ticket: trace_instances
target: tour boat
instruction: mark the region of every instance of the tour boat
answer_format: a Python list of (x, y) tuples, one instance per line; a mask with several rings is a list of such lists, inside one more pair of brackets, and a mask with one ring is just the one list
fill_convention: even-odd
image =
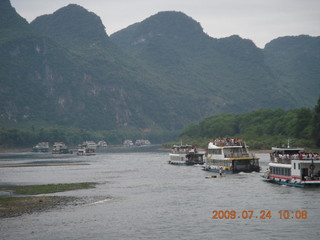
[(303, 148), (290, 148), (289, 146), (286, 148), (282, 148), (272, 147), (272, 153), (270, 153), (270, 162), (267, 170), (262, 177), (263, 177), (266, 182), (278, 183), (278, 184), (294, 186), (299, 187), (311, 187), (320, 186), (320, 155), (316, 153), (306, 153)]
[(95, 151), (97, 147), (97, 144), (95, 142), (91, 141), (86, 141), (79, 145), (79, 146), (78, 150), (77, 155), (82, 156), (87, 156), (96, 155)]
[(72, 154), (72, 151), (69, 151), (69, 150), (65, 143), (61, 142), (55, 142), (53, 146), (52, 153), (55, 154)]
[(33, 147), (32, 151), (35, 152), (48, 152), (49, 150), (49, 143), (47, 142), (40, 142), (35, 146)]
[(96, 155), (95, 151), (92, 149), (91, 149), (84, 147), (80, 147), (78, 150), (77, 155), (82, 156), (87, 156)]
[(259, 158), (255, 157), (255, 154), (249, 153), (248, 148), (245, 143), (242, 139), (233, 139), (225, 138), (221, 139), (211, 140), (208, 145), (208, 149), (206, 154), (204, 170), (212, 172), (228, 173), (251, 172), (260, 172), (259, 162)]
[(199, 153), (197, 149), (191, 145), (185, 144), (187, 145), (173, 145), (172, 150), (172, 151), (169, 155), (170, 161), (169, 159), (169, 164), (178, 165), (197, 165), (197, 164), (201, 165), (204, 163), (203, 158), (204, 153)]

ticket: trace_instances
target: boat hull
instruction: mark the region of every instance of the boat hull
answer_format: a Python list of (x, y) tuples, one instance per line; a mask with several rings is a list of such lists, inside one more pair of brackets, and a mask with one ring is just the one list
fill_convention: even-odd
[(305, 181), (301, 182), (295, 181), (291, 181), (286, 179), (276, 178), (268, 178), (264, 176), (262, 176), (264, 181), (267, 182), (282, 185), (284, 185), (296, 187), (306, 187), (311, 188), (316, 187), (320, 187), (320, 181)]
[[(260, 168), (256, 168), (258, 169), (242, 170), (222, 170), (223, 173), (232, 174), (236, 174), (242, 172), (247, 173), (256, 172), (260, 172)], [(204, 167), (203, 170), (206, 171), (211, 172), (218, 173), (221, 171), (217, 168), (212, 168)]]
[(198, 165), (202, 165), (204, 164), (203, 157), (204, 154), (198, 153), (185, 153), (181, 154), (169, 154), (170, 161), (169, 159), (168, 163), (174, 165), (187, 166)]
[(77, 153), (78, 156), (92, 156), (96, 155), (96, 153)]
[(184, 166), (190, 165), (192, 164), (188, 164), (185, 162), (178, 162), (169, 160), (168, 163), (173, 165)]

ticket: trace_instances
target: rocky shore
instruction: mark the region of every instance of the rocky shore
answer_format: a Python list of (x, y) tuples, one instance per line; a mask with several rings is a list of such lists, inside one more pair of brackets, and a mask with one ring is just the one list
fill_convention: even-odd
[(95, 188), (96, 183), (90, 183), (84, 182), (86, 183), (53, 184), (45, 185), (17, 186), (0, 186), (0, 207), (0, 218), (16, 217), (25, 214), (30, 214), (35, 212), (44, 211), (54, 208), (66, 206), (70, 204), (74, 204), (76, 205), (87, 202), (87, 200), (74, 197), (56, 196), (36, 196), (39, 195), (76, 190), (81, 189)]
[(31, 214), (35, 212), (45, 211), (54, 208), (58, 207), (62, 207), (72, 203), (76, 201), (76, 198), (72, 197), (58, 197), (54, 196), (48, 197), (43, 197), (5, 197), (0, 199), (0, 218), (4, 218), (15, 217), (20, 216), (24, 214)]

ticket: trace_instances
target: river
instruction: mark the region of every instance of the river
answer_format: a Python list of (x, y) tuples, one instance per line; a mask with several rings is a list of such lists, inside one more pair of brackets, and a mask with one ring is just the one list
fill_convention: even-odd
[[(20, 167), (0, 168), (0, 185), (13, 184), (21, 185), (87, 182), (98, 182), (97, 188), (50, 194), (57, 196), (69, 196), (87, 199), (86, 203), (72, 204), (40, 212), (9, 218), (0, 218), (0, 239), (16, 240), (41, 239), (109, 239), (134, 239), (244, 239), (248, 240), (265, 239), (318, 239), (320, 235), (320, 211), (319, 206), (320, 188), (307, 189), (284, 186), (263, 182), (260, 173), (243, 173), (214, 178), (205, 178), (213, 175), (196, 166), (174, 166), (168, 164), (168, 151), (153, 148), (149, 151), (118, 151), (99, 153), (95, 156), (83, 157), (72, 155), (56, 155), (36, 153), (0, 154), (0, 165), (6, 165), (60, 163), (89, 163), (86, 165)], [(267, 168), (268, 154), (258, 154), (262, 171)], [(234, 218), (230, 218), (231, 211), (236, 214)]]

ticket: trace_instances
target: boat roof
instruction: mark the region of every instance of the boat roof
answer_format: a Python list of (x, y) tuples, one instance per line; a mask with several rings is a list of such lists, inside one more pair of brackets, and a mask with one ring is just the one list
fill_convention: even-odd
[(269, 163), (269, 166), (274, 167), (280, 167), (287, 168), (291, 168), (291, 164), (287, 164), (275, 163)]
[(272, 147), (272, 150), (275, 151), (304, 151), (304, 148), (284, 148)]
[(194, 146), (187, 144), (183, 145), (173, 145), (173, 148), (191, 148)]
[(230, 148), (241, 148), (244, 146), (234, 145), (222, 145), (218, 146), (214, 144), (211, 142), (210, 142), (208, 146), (208, 149), (215, 149)]

